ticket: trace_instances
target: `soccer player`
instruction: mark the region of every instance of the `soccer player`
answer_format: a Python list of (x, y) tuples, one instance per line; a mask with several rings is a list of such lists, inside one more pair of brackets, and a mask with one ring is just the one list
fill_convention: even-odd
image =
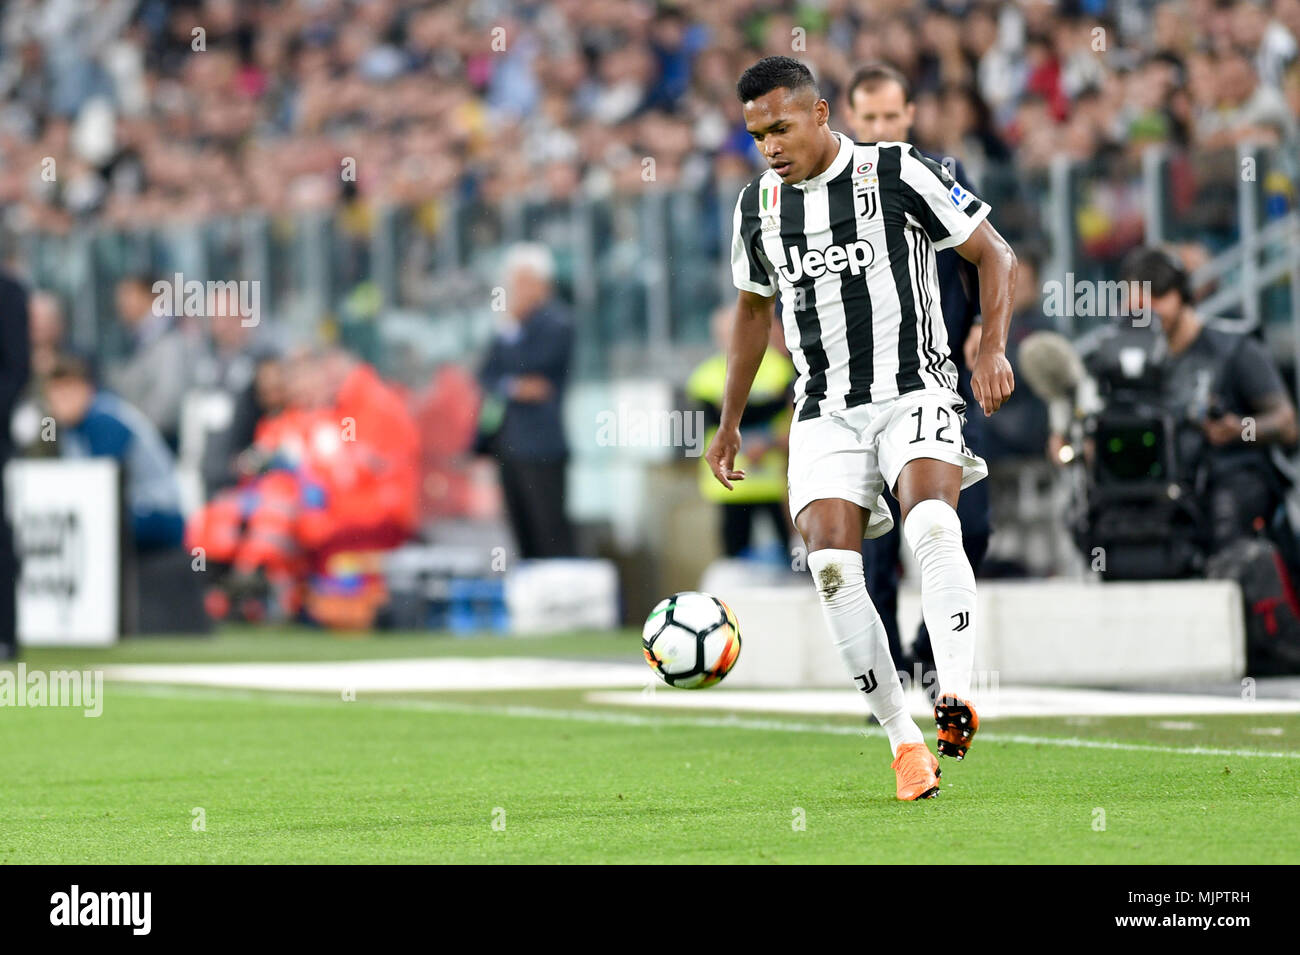
[(798, 373), (788, 467), (790, 510), (808, 550), (808, 562), (835, 645), (890, 740), (899, 800), (926, 799), (939, 791), (939, 765), (909, 713), (881, 619), (865, 587), (860, 541), (886, 533), (894, 523), (883, 494), (887, 488), (899, 501), (903, 533), (921, 568), (922, 610), (934, 646), (941, 693), (935, 708), (939, 754), (962, 759), (979, 724), (971, 692), (977, 622), (974, 575), (962, 546), (961, 525), (955, 509), (960, 490), (988, 475), (985, 462), (966, 447), (961, 435), (963, 410), (939, 301), (934, 252), (951, 247), (978, 267), (984, 330), (972, 375), (972, 393), (987, 415), (995, 412), (1014, 390), (1013, 374), (1005, 352), (1017, 260), (1008, 245), (986, 220), (989, 207), (906, 142), (858, 143), (829, 128), (829, 108), (807, 67), (788, 57), (764, 58), (745, 71), (736, 86), (745, 121), (769, 168), (742, 190), (735, 210), (732, 252), (733, 280), (739, 291), (720, 426), (706, 454), (716, 478), (728, 489), (745, 475), (733, 466), (741, 445), (739, 423), (764, 350), (779, 288), (786, 341)]
[[(901, 520), (896, 500), (888, 501), (896, 526), (883, 536), (862, 542), (866, 585), (883, 620), (895, 664), (922, 684), (933, 702), (938, 698), (932, 644), (923, 622), (908, 655), (903, 652), (897, 618), (897, 602), (900, 580)], [(879, 61), (857, 70), (846, 91), (849, 119), (859, 141), (909, 141), (916, 110), (907, 78), (892, 66)], [(949, 247), (935, 254), (940, 306), (958, 379), (958, 392), (964, 401), (971, 402), (969, 359), (977, 349), (981, 330), (978, 306), (978, 280), (974, 266)], [(963, 547), (973, 570), (977, 573), (989, 544), (990, 504), (987, 485), (982, 481), (962, 492), (956, 508), (963, 529)], [(981, 415), (968, 411), (962, 433), (969, 449), (983, 456), (985, 424)], [(922, 153), (924, 157), (943, 162), (958, 184), (967, 189), (971, 183), (959, 159)]]

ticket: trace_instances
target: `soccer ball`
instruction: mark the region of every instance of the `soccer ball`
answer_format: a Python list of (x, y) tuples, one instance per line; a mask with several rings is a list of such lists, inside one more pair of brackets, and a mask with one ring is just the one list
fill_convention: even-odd
[(733, 667), (739, 655), (741, 642), (737, 620), (730, 608), (718, 598), (704, 592), (680, 592), (660, 601), (651, 612), (643, 628), (643, 652), (648, 663), (668, 685), (689, 689), (709, 687), (721, 681)]

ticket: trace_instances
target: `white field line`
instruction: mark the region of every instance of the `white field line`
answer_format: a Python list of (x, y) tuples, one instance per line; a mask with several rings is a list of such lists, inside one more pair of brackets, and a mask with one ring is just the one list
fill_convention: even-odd
[[(114, 695), (132, 695), (176, 699), (216, 699), (246, 702), (262, 702), (320, 708), (357, 705), (368, 707), (439, 713), (473, 714), (647, 727), (696, 727), (863, 737), (886, 737), (883, 729), (733, 716), (682, 716), (650, 715), (604, 710), (577, 710), (531, 706), (458, 703), (445, 701), (372, 699), (357, 703), (298, 694), (138, 684), (115, 686)], [(1064, 737), (1036, 736), (1017, 734), (980, 733), (979, 740), (994, 743), (1057, 746), (1071, 748), (1200, 756), (1300, 759), (1300, 752), (1279, 752), (1201, 747), (1181, 747)]]
[(463, 689), (494, 690), (552, 688), (642, 687), (654, 676), (641, 662), (602, 662), (553, 660), (542, 658), (450, 658), (300, 662), (145, 664), (109, 665), (101, 668), (107, 681), (176, 684), (268, 690), (337, 693), (345, 688), (357, 691), (414, 692)]

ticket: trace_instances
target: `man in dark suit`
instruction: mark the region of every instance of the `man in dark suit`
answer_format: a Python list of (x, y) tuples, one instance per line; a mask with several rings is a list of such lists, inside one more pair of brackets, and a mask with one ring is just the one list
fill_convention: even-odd
[(23, 286), (7, 275), (0, 274), (0, 660), (16, 659), (17, 653), (16, 589), (19, 565), (11, 527), (8, 521), (3, 479), (3, 470), (11, 454), (10, 419), (28, 380), (30, 364), (28, 298)]
[[(983, 457), (985, 418), (972, 394), (967, 355), (973, 355), (978, 343), (980, 311), (977, 270), (951, 248), (935, 254), (941, 303), (952, 359), (958, 371), (959, 392), (966, 402), (964, 437), (972, 452)], [(899, 576), (900, 518), (893, 495), (886, 496), (894, 518), (894, 529), (882, 537), (864, 541), (862, 549), (867, 588), (883, 619), (895, 665), (912, 677), (915, 665), (920, 664), (923, 683), (935, 697), (938, 687), (929, 635), (923, 623), (909, 659), (902, 650), (897, 618)], [(860, 142), (909, 142), (915, 111), (906, 76), (888, 64), (877, 63), (859, 69), (846, 91), (854, 132)], [(988, 481), (980, 481), (961, 492), (957, 509), (961, 524), (964, 550), (976, 573), (988, 548), (990, 525)], [(960, 162), (954, 158), (922, 154), (946, 166), (958, 184), (975, 191)]]
[(565, 510), (565, 486), (568, 452), (562, 421), (563, 395), (573, 348), (573, 330), (566, 309), (553, 295), (553, 261), (547, 247), (530, 244), (513, 247), (506, 258), (505, 306), (508, 318), (493, 341), (478, 379), (483, 391), (479, 448), (497, 458), (506, 506), (522, 558), (571, 556), (574, 552), (572, 529)]

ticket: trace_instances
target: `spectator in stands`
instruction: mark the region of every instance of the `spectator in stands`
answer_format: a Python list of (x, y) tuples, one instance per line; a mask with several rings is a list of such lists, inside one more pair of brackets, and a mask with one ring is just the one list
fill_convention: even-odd
[[(1237, 0), (1231, 11), (1230, 30), (1232, 41), (1239, 49), (1254, 51), (1251, 65), (1261, 84), (1276, 88), (1281, 86), (1283, 72), (1288, 64), (1295, 62), (1298, 52), (1296, 38), (1283, 22), (1284, 17), (1291, 20), (1292, 26), (1296, 25), (1296, 6), (1293, 0), (1269, 3), (1265, 0)], [(1270, 17), (1269, 5), (1274, 9)]]
[[(0, 272), (0, 422), (7, 425), (28, 379), (30, 363), (28, 297), (22, 284)], [(16, 613), (16, 588), (19, 564), (5, 501), (4, 467), (12, 451), (9, 427), (0, 427), (0, 662), (17, 658)]]
[[(1217, 105), (1218, 57), (1239, 48), (1259, 97), (1242, 124), (1279, 90), (1297, 57), (1298, 0), (1135, 4), (1110, 21), (1100, 5), (992, 3), (944, 10), (907, 0), (875, 13), (857, 4), (834, 3), (812, 16), (773, 10), (752, 18), (747, 0), (671, 5), (631, 17), (629, 4), (551, 4), (540, 18), (529, 0), (500, 0), (498, 12), (514, 40), (494, 52), (480, 34), (460, 29), (474, 4), (460, 0), (417, 9), (394, 3), (299, 5), (260, 0), (204, 5), (65, 0), (57, 4), (0, 4), (0, 101), (9, 169), (0, 171), (0, 192), (15, 202), (14, 217), (28, 227), (67, 231), (81, 216), (120, 225), (150, 225), (257, 208), (276, 213), (346, 201), (337, 166), (340, 154), (357, 158), (359, 199), (425, 200), (450, 195), (535, 196), (536, 183), (517, 157), (577, 159), (581, 180), (596, 188), (637, 165), (639, 120), (651, 114), (687, 123), (690, 158), (723, 172), (746, 171), (756, 159), (725, 88), (747, 43), (790, 43), (791, 28), (805, 29), (806, 51), (827, 91), (843, 91), (857, 63), (887, 56), (900, 67), (920, 98), (941, 97), (950, 111), (943, 144), (918, 131), (917, 142), (955, 155), (957, 140), (974, 173), (998, 139), (1028, 137), (1030, 168), (1042, 165), (1040, 145), (1077, 112), (1085, 89), (1104, 89), (1125, 68), (1145, 79), (1151, 57), (1166, 56), (1196, 72), (1200, 56), (1210, 63), (1211, 113)], [(1150, 109), (1132, 129), (1136, 137), (1176, 137), (1187, 119), (1186, 88), (1170, 93), (1171, 129)], [(1047, 124), (1026, 129), (1018, 108), (1031, 99), (1042, 105)], [(26, 175), (48, 156), (58, 164), (58, 185)], [(622, 184), (644, 190), (663, 180), (628, 175)], [(192, 30), (205, 30), (204, 55), (191, 56)], [(1074, 130), (1075, 144), (1086, 144), (1097, 131)], [(1281, 121), (1271, 106), (1264, 129)], [(675, 157), (669, 171), (689, 168)]]
[(1197, 119), (1196, 127), (1198, 143), (1203, 149), (1229, 147), (1244, 141), (1273, 144), (1292, 139), (1296, 136), (1296, 121), (1290, 111), (1286, 100), (1278, 88), (1261, 84), (1247, 55), (1239, 50), (1233, 49), (1219, 55), (1215, 61), (1215, 87), (1218, 97), (1214, 110), (1203, 112)]
[(123, 359), (109, 366), (106, 378), (108, 386), (124, 400), (139, 410), (156, 428), (173, 453), (178, 447), (180, 414), (184, 394), (191, 381), (194, 352), (186, 334), (165, 305), (156, 301), (152, 280), (145, 275), (131, 275), (118, 282), (115, 295), (118, 317), (129, 336), (128, 352)]
[(47, 427), (47, 410), (44, 404), (44, 381), (64, 346), (64, 324), (61, 305), (57, 297), (50, 292), (37, 290), (30, 295), (29, 310), (30, 370), (31, 376), (26, 385), (20, 402), (14, 410), (11, 422), (11, 433), (14, 445), (27, 457), (51, 457), (57, 455), (57, 428)]
[(568, 447), (563, 428), (563, 400), (573, 348), (573, 331), (566, 308), (556, 299), (553, 289), (554, 264), (549, 250), (543, 245), (524, 244), (513, 247), (505, 257), (505, 320), (492, 343), (478, 377), (485, 397), (480, 419), (481, 449), (496, 457), (507, 509), (521, 554), (524, 558), (570, 556), (574, 551), (572, 532), (565, 506)]
[(65, 325), (62, 305), (54, 293), (43, 290), (36, 290), (31, 295), (30, 308), (31, 370), (34, 376), (41, 378), (48, 374), (65, 345)]
[(960, 156), (969, 172), (968, 183), (981, 183), (990, 167), (1007, 163), (1010, 159), (1010, 153), (994, 127), (990, 111), (974, 88), (966, 84), (953, 84), (941, 90), (940, 107), (944, 120), (944, 128), (947, 134), (942, 145), (944, 155)]
[(1293, 119), (1300, 125), (1300, 65), (1291, 67), (1284, 76), (1283, 89)]
[(1175, 110), (1172, 103), (1181, 88), (1183, 69), (1181, 62), (1170, 54), (1161, 54), (1150, 58), (1138, 68), (1128, 73), (1122, 94), (1124, 98), (1118, 114), (1113, 114), (1121, 127), (1120, 133), (1130, 141), (1131, 146), (1141, 147), (1152, 143), (1171, 142), (1185, 144), (1188, 131)]
[(181, 543), (183, 527), (174, 458), (151, 422), (121, 397), (98, 388), (86, 360), (66, 353), (56, 360), (46, 379), (46, 400), (58, 426), (60, 455), (68, 458), (109, 457), (118, 461), (123, 471), (125, 495), (133, 543), (138, 552), (174, 547)]

